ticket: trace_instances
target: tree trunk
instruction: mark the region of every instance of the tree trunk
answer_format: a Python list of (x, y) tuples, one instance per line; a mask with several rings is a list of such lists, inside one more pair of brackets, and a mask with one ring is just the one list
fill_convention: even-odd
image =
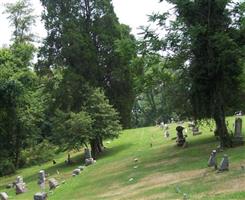
[(98, 143), (97, 139), (92, 139), (94, 140), (90, 140), (91, 152), (93, 158), (96, 159), (96, 158), (99, 153), (100, 152), (98, 147)]
[(67, 164), (69, 164), (67, 165), (72, 164), (70, 153), (68, 153), (67, 158)]
[(103, 152), (105, 147), (104, 148), (103, 141), (102, 137), (97, 138), (99, 139), (99, 143), (101, 150), (101, 152)]
[(215, 114), (214, 113), (214, 118), (216, 125), (216, 132), (219, 137), (220, 141), (220, 147), (223, 148), (227, 147), (231, 147), (231, 138), (229, 136), (227, 128), (225, 121), (225, 115), (224, 110), (222, 105), (217, 105), (216, 108), (217, 108)]

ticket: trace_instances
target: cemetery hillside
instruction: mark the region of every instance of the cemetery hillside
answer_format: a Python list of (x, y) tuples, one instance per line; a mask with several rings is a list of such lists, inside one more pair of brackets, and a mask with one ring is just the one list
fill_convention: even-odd
[[(0, 4), (0, 21), (3, 26), (8, 24), (8, 29), (1, 32), (0, 45), (0, 200), (111, 200), (138, 200), (174, 199), (193, 200), (245, 199), (245, 23), (245, 2), (237, 0), (155, 0), (156, 8), (153, 1), (143, 0), (138, 3), (119, 0), (2, 0)], [(133, 23), (141, 19), (140, 12), (146, 12), (146, 8), (154, 8), (153, 13), (144, 13), (148, 20), (134, 28)], [(130, 25), (121, 22), (127, 18)], [(6, 38), (6, 43), (1, 44), (1, 40)], [(35, 32), (34, 27), (39, 28), (40, 32)], [(134, 33), (137, 27), (138, 34)]]
[[(228, 154), (229, 164), (229, 171), (222, 172), (218, 173), (214, 167), (208, 167), (208, 162), (209, 156), (213, 149), (217, 149), (218, 142), (215, 138), (210, 130), (214, 127), (205, 125), (200, 126), (200, 130), (202, 134), (194, 136), (187, 123), (182, 124), (187, 130), (188, 147), (185, 148), (176, 146), (175, 141), (171, 139), (176, 136), (176, 132), (175, 128), (177, 124), (173, 123), (169, 125), (169, 138), (164, 137), (162, 128), (158, 126), (127, 130), (123, 131), (119, 138), (113, 141), (109, 140), (105, 143), (106, 148), (103, 155), (99, 156), (95, 164), (87, 166), (76, 176), (72, 176), (73, 170), (84, 165), (84, 154), (76, 151), (71, 153), (72, 165), (65, 164), (66, 154), (61, 154), (55, 157), (56, 165), (51, 161), (46, 163), (19, 170), (13, 175), (0, 178), (0, 190), (8, 193), (9, 199), (24, 200), (33, 199), (33, 195), (40, 190), (38, 183), (38, 174), (41, 169), (45, 171), (47, 177), (45, 190), (48, 194), (48, 199), (54, 200), (67, 199), (75, 200), (78, 199), (114, 199), (184, 199), (185, 194), (187, 199), (219, 200), (224, 199), (245, 199), (245, 161), (244, 146), (234, 148), (230, 148), (223, 151), (217, 152), (217, 162), (218, 168), (224, 154)], [(15, 181), (17, 176), (22, 176), (27, 188), (27, 192), (16, 196), (14, 188), (6, 189), (6, 185)], [(56, 189), (49, 190), (48, 180), (54, 178), (58, 181), (59, 185)], [(233, 130), (234, 117), (228, 117), (229, 129)], [(245, 136), (245, 130), (243, 127), (243, 136)], [(245, 117), (241, 117), (244, 122)]]

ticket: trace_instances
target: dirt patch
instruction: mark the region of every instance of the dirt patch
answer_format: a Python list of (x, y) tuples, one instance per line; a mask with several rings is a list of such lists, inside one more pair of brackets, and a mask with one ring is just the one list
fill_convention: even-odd
[(159, 162), (159, 161), (151, 163), (145, 165), (146, 168), (157, 167), (160, 165), (170, 165), (178, 163), (178, 162), (180, 159), (179, 158), (175, 158), (175, 159), (168, 160), (164, 160)]
[[(202, 177), (205, 170), (190, 170), (192, 171), (188, 171), (173, 173), (157, 173), (146, 177), (140, 180), (136, 183), (132, 185), (125, 186), (125, 187), (119, 185), (111, 187), (110, 191), (100, 196), (101, 197), (108, 199), (148, 199), (146, 200), (154, 199), (158, 199), (158, 197), (156, 196), (142, 197), (136, 198), (141, 195), (139, 194), (144, 194), (144, 192), (157, 187), (163, 187), (180, 182)], [(170, 194), (164, 193), (160, 193), (162, 199), (164, 196), (168, 196)]]

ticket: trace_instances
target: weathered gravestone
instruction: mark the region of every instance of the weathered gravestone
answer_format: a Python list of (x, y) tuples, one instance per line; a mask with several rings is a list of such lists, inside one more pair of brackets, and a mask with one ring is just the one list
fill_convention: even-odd
[(192, 129), (193, 136), (199, 135), (203, 133), (202, 132), (198, 130), (200, 129), (196, 126), (195, 125)]
[(86, 159), (85, 160), (85, 165), (87, 166), (92, 164), (96, 161), (92, 158), (88, 158)]
[(73, 171), (72, 175), (75, 176), (79, 175), (81, 172), (81, 170), (77, 168), (78, 169), (73, 170)]
[(26, 186), (26, 184), (24, 182), (22, 177), (21, 176), (17, 176), (15, 183), (14, 181), (15, 186), (16, 194), (21, 194), (26, 192), (27, 191)]
[(43, 170), (39, 171), (38, 176), (38, 185), (40, 186), (41, 190), (45, 190), (45, 183), (46, 177), (45, 176), (45, 172), (46, 171)]
[(47, 193), (45, 192), (39, 192), (34, 195), (34, 200), (46, 200), (47, 198)]
[(49, 188), (50, 190), (54, 189), (59, 186), (59, 185), (58, 181), (54, 178), (50, 178), (52, 179), (49, 179)]
[(238, 117), (238, 118), (235, 119), (235, 131), (234, 136), (232, 140), (234, 146), (241, 145), (245, 144), (244, 143), (243, 137), (242, 134), (242, 119)]
[(1, 192), (0, 195), (0, 200), (8, 200), (8, 196), (6, 192)]
[(20, 183), (22, 182), (18, 183), (17, 183), (15, 187), (16, 191), (16, 194), (21, 194), (27, 192), (26, 185), (24, 182)]
[(178, 126), (176, 127), (177, 135), (177, 139), (176, 140), (177, 146), (182, 146), (186, 143), (185, 136), (183, 134), (184, 127), (180, 126)]
[(169, 138), (170, 135), (168, 130), (167, 130), (165, 131), (164, 132), (164, 136), (165, 138)]
[(215, 167), (215, 169), (217, 169), (217, 165), (216, 154), (216, 150), (213, 150), (211, 153), (211, 154), (208, 161), (208, 166), (211, 167)]
[(219, 169), (220, 172), (229, 170), (229, 162), (228, 157), (225, 153), (222, 159), (220, 164)]

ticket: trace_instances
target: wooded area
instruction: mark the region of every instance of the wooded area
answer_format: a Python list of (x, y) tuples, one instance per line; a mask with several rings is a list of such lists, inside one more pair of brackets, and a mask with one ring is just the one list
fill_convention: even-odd
[[(41, 163), (51, 159), (56, 152), (64, 151), (79, 150), (90, 145), (94, 159), (104, 150), (103, 140), (117, 138), (122, 128), (150, 126), (156, 123), (189, 119), (197, 121), (214, 119), (216, 126), (216, 133), (220, 138), (221, 147), (232, 147), (230, 134), (227, 130), (225, 116), (230, 115), (239, 110), (245, 111), (245, 2), (238, 3), (227, 0), (168, 0), (175, 8), (167, 13), (152, 14), (148, 19), (165, 33), (160, 34), (148, 25), (142, 26), (142, 37), (136, 39), (130, 32), (130, 27), (120, 23), (115, 13), (111, 0), (96, 1), (92, 0), (76, 0), (66, 1), (40, 0), (44, 9), (42, 17), (48, 34), (40, 48), (36, 48), (33, 44), (35, 37), (31, 32), (31, 28), (35, 21), (31, 4), (26, 0), (21, 0), (14, 4), (7, 4), (5, 11), (8, 15), (10, 25), (14, 28), (11, 46), (0, 48), (0, 175), (10, 174), (20, 167)], [(37, 54), (37, 63), (32, 61)]]

